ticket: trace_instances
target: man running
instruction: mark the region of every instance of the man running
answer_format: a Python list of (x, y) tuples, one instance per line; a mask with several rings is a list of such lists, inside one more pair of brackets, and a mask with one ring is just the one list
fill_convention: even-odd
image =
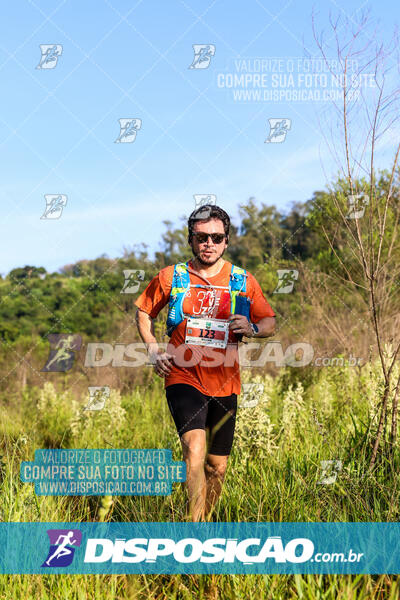
[[(140, 335), (148, 349), (150, 359), (158, 375), (165, 378), (167, 401), (180, 438), (187, 469), (187, 483), (190, 516), (193, 521), (204, 520), (210, 513), (220, 495), (233, 440), (238, 395), (240, 391), (240, 375), (238, 355), (238, 342), (243, 336), (262, 338), (273, 335), (275, 328), (275, 314), (263, 294), (259, 284), (251, 274), (222, 258), (229, 241), (230, 219), (224, 210), (214, 205), (207, 205), (199, 208), (190, 215), (188, 222), (188, 238), (194, 257), (186, 263), (181, 263), (163, 268), (134, 303), (138, 307), (136, 318)], [(154, 335), (153, 320), (168, 303), (167, 333), (170, 337), (166, 353), (161, 350)]]

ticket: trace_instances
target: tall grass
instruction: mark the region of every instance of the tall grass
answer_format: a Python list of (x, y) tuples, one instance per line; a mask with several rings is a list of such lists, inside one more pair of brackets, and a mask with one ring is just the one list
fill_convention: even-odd
[[(383, 460), (374, 474), (368, 474), (369, 437), (365, 433), (373, 423), (380, 384), (378, 365), (368, 364), (362, 368), (328, 367), (318, 370), (286, 369), (276, 378), (243, 372), (241, 381), (264, 382), (264, 391), (256, 406), (239, 409), (234, 444), (223, 493), (214, 518), (220, 521), (399, 521), (399, 469), (391, 469)], [(183, 485), (175, 483), (171, 497), (36, 497), (32, 484), (20, 483), (19, 468), (22, 460), (34, 460), (34, 449), (48, 447), (172, 448), (174, 460), (182, 459), (180, 444), (166, 404), (161, 380), (156, 380), (150, 385), (137, 387), (123, 397), (114, 389), (102, 411), (82, 411), (86, 398), (76, 399), (69, 393), (58, 393), (50, 383), (24, 391), (19, 405), (9, 405), (0, 412), (2, 426), (0, 471), (1, 485), (0, 519), (4, 521), (183, 521), (186, 514), (186, 493)], [(315, 599), (384, 598), (393, 599), (400, 597), (400, 585), (396, 576), (264, 575), (175, 575), (106, 575), (0, 576), (0, 597), (5, 600), (22, 598), (103, 599), (144, 598), (203, 599), (292, 598)], [(321, 460), (341, 459), (343, 466), (334, 485), (319, 485)]]

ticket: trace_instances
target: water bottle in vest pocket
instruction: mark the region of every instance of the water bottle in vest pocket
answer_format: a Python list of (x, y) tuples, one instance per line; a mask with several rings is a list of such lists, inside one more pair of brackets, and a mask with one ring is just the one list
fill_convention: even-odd
[[(238, 294), (236, 297), (234, 314), (238, 314), (246, 316), (248, 321), (250, 321), (250, 305), (251, 301), (250, 298)], [(241, 341), (243, 337), (243, 334), (236, 334), (235, 332), (234, 336), (236, 337), (237, 341)]]
[(247, 317), (248, 321), (250, 321), (250, 307), (251, 299), (246, 296), (238, 295), (236, 298), (235, 310), (234, 314), (238, 314), (243, 315)]

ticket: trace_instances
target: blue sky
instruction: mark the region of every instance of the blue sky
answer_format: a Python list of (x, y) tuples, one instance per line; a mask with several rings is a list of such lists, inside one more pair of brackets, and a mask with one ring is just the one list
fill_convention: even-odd
[[(330, 103), (313, 101), (234, 100), (232, 89), (218, 87), (222, 78), (256, 64), (254, 58), (279, 61), (288, 77), (288, 62), (320, 57), (312, 35), (311, 16), (314, 6), (319, 28), (325, 29), (329, 40), (329, 13), (356, 20), (362, 11), (370, 9), (372, 22), (379, 27), (374, 39), (388, 40), (400, 13), (394, 0), (376, 3), (348, 0), (316, 2), (295, 0), (278, 4), (262, 0), (235, 2), (225, 0), (143, 1), (100, 0), (18, 1), (1, 6), (0, 76), (2, 85), (0, 120), (1, 179), (0, 196), (2, 219), (0, 272), (4, 274), (14, 267), (32, 264), (54, 271), (69, 263), (106, 254), (113, 258), (122, 255), (123, 248), (146, 242), (152, 251), (158, 248), (165, 218), (177, 225), (194, 209), (193, 194), (215, 193), (219, 204), (237, 221), (238, 205), (251, 198), (286, 210), (292, 202), (309, 200), (314, 190), (323, 188), (337, 169), (326, 147), (319, 120), (328, 114)], [(59, 219), (41, 219), (45, 206), (45, 194), (65, 194), (68, 201)], [(117, 144), (120, 118), (141, 118), (141, 126), (133, 143)], [(283, 143), (266, 143), (270, 118), (291, 119), (290, 129)], [(54, 69), (36, 69), (41, 56), (40, 44), (60, 44), (63, 50)], [(207, 69), (189, 69), (194, 55), (193, 44), (210, 44), (216, 47)], [(380, 165), (387, 165), (395, 140), (392, 132), (383, 139), (378, 155)], [(267, 90), (271, 88), (271, 72), (266, 71)]]

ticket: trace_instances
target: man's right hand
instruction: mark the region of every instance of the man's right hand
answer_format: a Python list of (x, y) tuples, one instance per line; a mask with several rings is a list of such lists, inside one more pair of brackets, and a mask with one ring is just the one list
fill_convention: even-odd
[(173, 355), (166, 352), (158, 353), (153, 352), (149, 354), (149, 360), (153, 365), (156, 372), (160, 377), (164, 377), (170, 374), (172, 369), (173, 365), (170, 359), (173, 359)]

